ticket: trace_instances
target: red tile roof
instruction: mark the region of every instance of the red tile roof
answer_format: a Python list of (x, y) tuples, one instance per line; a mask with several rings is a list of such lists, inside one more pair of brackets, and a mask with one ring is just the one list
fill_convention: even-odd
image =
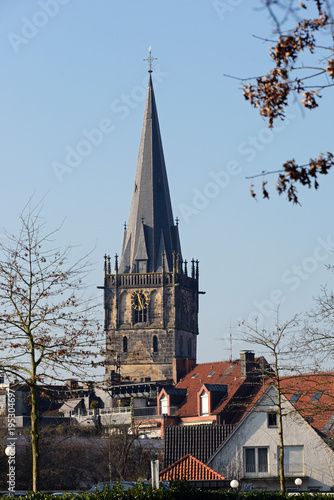
[[(198, 393), (204, 384), (212, 384), (227, 385), (227, 395), (223, 393), (221, 399), (213, 410), (211, 414), (216, 415), (222, 413), (236, 394), (247, 381), (247, 391), (248, 395), (252, 390), (249, 381), (246, 377), (241, 377), (241, 364), (239, 359), (235, 361), (226, 361), (198, 364), (175, 386), (179, 389), (187, 388), (187, 396), (176, 412), (176, 416), (185, 417), (192, 417), (198, 415)], [(239, 402), (243, 396), (246, 400), (246, 392), (238, 397)], [(259, 358), (255, 358), (255, 363), (259, 364)]]
[[(315, 373), (281, 377), (280, 382), (281, 392), (307, 421), (313, 428), (329, 436), (334, 436), (334, 372), (326, 372), (322, 373)], [(245, 407), (244, 415), (257, 403), (259, 399), (274, 381), (270, 379), (265, 381), (260, 391), (254, 392), (254, 396), (252, 402)]]
[(334, 372), (326, 372), (322, 373), (304, 374), (291, 377), (282, 377), (281, 382), (282, 392), (294, 406), (307, 420), (316, 430), (328, 433), (333, 433), (332, 426), (330, 420), (334, 414)]
[(160, 474), (160, 480), (172, 481), (173, 480), (189, 480), (193, 481), (216, 480), (224, 480), (225, 478), (210, 468), (200, 461), (189, 454), (188, 454), (167, 468), (163, 470)]

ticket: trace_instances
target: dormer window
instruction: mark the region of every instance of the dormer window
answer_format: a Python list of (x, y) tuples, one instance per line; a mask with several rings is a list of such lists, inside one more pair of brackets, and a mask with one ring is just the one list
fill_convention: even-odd
[(209, 414), (209, 400), (208, 393), (204, 391), (203, 391), (200, 397), (200, 413), (203, 417), (204, 416)]

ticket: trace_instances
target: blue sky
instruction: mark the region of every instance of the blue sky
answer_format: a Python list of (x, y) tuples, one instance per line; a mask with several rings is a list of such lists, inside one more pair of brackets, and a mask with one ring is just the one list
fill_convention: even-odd
[(184, 259), (200, 260), (200, 287), (207, 293), (200, 297), (200, 335), (198, 339), (198, 362), (229, 359), (229, 326), (233, 334), (233, 358), (248, 346), (238, 339), (238, 322), (242, 317), (251, 322), (257, 314), (268, 329), (275, 323), (274, 311), (279, 303), (282, 320), (311, 309), (321, 286), (333, 280), (325, 265), (333, 264), (334, 232), (331, 221), (333, 179), (331, 174), (321, 184), (318, 192), (300, 190), (301, 207), (293, 206), (273, 192), (271, 201), (254, 201), (249, 194), (250, 181), (244, 177), (269, 169), (276, 169), (289, 158), (302, 162), (332, 148), (333, 99), (325, 93), (318, 111), (308, 112), (292, 101), (287, 120), (272, 131), (243, 98), (239, 82), (223, 74), (244, 77), (260, 75), (271, 67), (267, 44), (255, 37), (271, 37), (271, 26), (259, 0), (182, 1), (124, 0), (3, 0), (0, 7), (1, 103), (0, 137), (2, 169), (0, 226), (14, 233), (18, 225), (18, 216), (32, 193), (37, 200), (44, 198), (44, 214), (50, 229), (65, 221), (58, 236), (60, 245), (70, 243), (75, 246), (73, 259), (92, 250), (96, 269), (89, 279), (92, 289), (98, 298), (102, 292), (94, 288), (103, 282), (103, 255), (121, 253), (123, 225), (128, 218), (146, 97), (148, 47), (152, 46), (155, 91), (174, 214), (180, 218), (180, 233)]

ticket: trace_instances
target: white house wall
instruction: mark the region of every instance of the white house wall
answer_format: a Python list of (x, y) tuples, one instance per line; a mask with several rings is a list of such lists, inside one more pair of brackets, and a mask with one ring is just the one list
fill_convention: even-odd
[[(268, 427), (267, 420), (268, 412), (277, 410), (273, 404), (273, 399), (265, 395), (254, 410), (248, 414), (221, 447), (213, 456), (208, 463), (211, 468), (229, 479), (238, 479), (245, 483), (252, 483), (253, 488), (279, 489), (278, 475), (278, 450), (279, 442), (278, 427)], [(334, 453), (304, 419), (301, 415), (295, 412), (291, 404), (286, 399), (284, 405), (287, 415), (283, 417), (284, 446), (299, 445), (304, 445), (304, 474), (295, 474), (294, 477), (301, 477), (303, 481), (302, 490), (307, 490), (311, 487), (320, 487), (327, 492), (334, 483)], [(259, 473), (255, 476), (245, 475), (244, 470), (244, 458), (243, 453), (244, 447), (268, 447), (268, 473)], [(287, 479), (287, 487), (294, 487), (294, 479)]]

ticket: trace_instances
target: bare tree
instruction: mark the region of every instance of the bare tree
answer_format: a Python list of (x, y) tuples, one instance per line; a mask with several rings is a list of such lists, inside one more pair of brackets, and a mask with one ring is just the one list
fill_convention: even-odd
[(38, 206), (32, 209), (28, 204), (20, 217), (20, 230), (17, 235), (5, 234), (0, 244), (0, 368), (14, 378), (28, 385), (31, 399), (31, 429), (33, 490), (37, 491), (39, 487), (39, 440), (38, 417), (38, 391), (43, 391), (43, 384), (47, 380), (62, 380), (70, 374), (85, 378), (88, 368), (93, 364), (92, 357), (97, 355), (97, 346), (99, 339), (99, 325), (93, 314), (94, 305), (85, 296), (83, 280), (91, 268), (86, 256), (73, 264), (69, 263), (71, 247), (67, 247), (63, 250), (53, 246), (57, 231), (47, 232)]
[[(270, 48), (270, 53), (274, 66), (268, 73), (260, 77), (243, 79), (243, 91), (245, 99), (259, 111), (260, 115), (268, 119), (268, 125), (271, 129), (277, 119), (285, 120), (286, 110), (291, 103), (291, 97), (298, 101), (302, 107), (312, 110), (319, 106), (319, 101), (325, 91), (334, 86), (334, 67), (333, 20), (331, 2), (327, 0), (310, 0), (303, 2), (299, 0), (265, 0), (262, 7), (267, 9), (274, 26), (274, 40), (265, 40), (274, 44)], [(299, 203), (297, 185), (318, 189), (320, 175), (326, 175), (334, 165), (334, 158), (331, 152), (321, 152), (306, 163), (300, 163), (293, 159), (287, 160), (282, 167), (274, 171), (265, 171), (251, 178), (272, 174), (278, 174), (276, 188), (279, 194), (286, 193), (288, 201)], [(269, 193), (266, 186), (268, 182), (262, 181), (262, 193), (264, 198), (269, 198)], [(255, 199), (254, 185), (251, 184), (251, 194)], [(253, 82), (246, 84), (246, 79)], [(302, 58), (306, 59), (306, 65)]]
[[(304, 350), (305, 354), (310, 357), (315, 368), (319, 371), (326, 364), (332, 366), (334, 358), (334, 292), (326, 285), (322, 287), (321, 292), (315, 299), (315, 307), (307, 315), (307, 319), (305, 327), (303, 331), (303, 339), (300, 347)], [(334, 266), (328, 266), (328, 269), (334, 273)]]
[(286, 370), (291, 368), (291, 353), (295, 328), (298, 324), (297, 317), (283, 323), (280, 322), (277, 310), (277, 318), (275, 328), (270, 331), (263, 329), (262, 330), (247, 324), (243, 323), (244, 331), (242, 337), (245, 342), (259, 346), (262, 352), (265, 356), (269, 356), (269, 365), (263, 364), (263, 375), (272, 381), (276, 390), (275, 396), (270, 402), (278, 409), (276, 410), (278, 421), (279, 445), (279, 467), (280, 487), (281, 491), (285, 491), (284, 454), (283, 417), (287, 414), (282, 400), (281, 379)]
[(144, 450), (140, 438), (143, 434), (136, 429), (127, 424), (120, 424), (109, 427), (109, 474), (112, 479), (123, 480), (132, 480), (145, 477), (149, 474), (150, 466), (150, 450)]

